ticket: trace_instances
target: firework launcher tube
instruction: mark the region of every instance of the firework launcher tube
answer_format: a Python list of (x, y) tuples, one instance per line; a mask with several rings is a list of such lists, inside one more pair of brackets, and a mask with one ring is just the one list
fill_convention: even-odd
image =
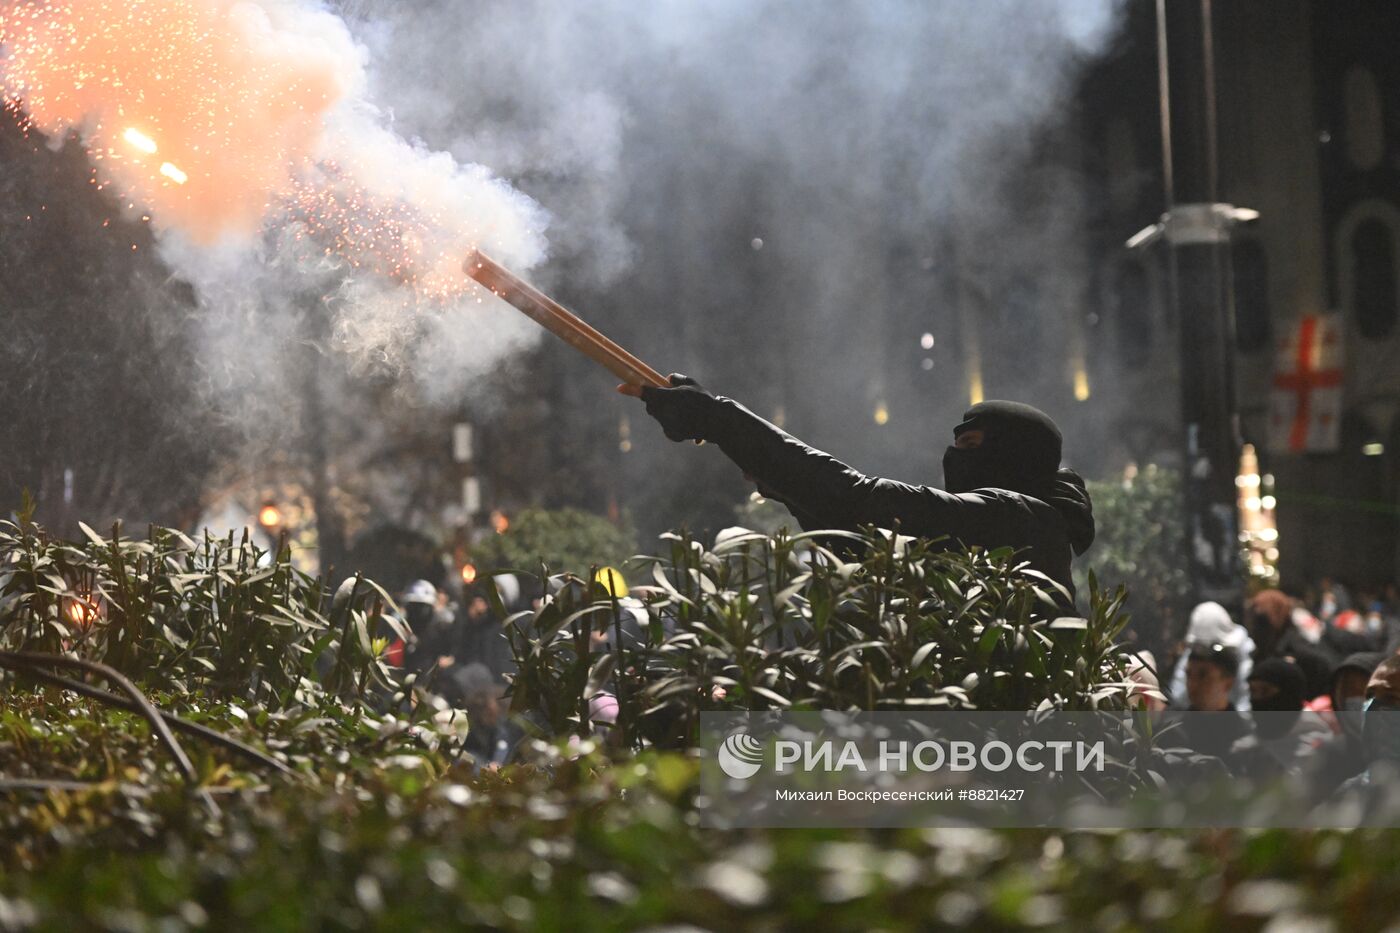
[(479, 251), (473, 250), (464, 262), (464, 271), (470, 277), (628, 384), (643, 386), (668, 387), (670, 383), (668, 379), (565, 308)]

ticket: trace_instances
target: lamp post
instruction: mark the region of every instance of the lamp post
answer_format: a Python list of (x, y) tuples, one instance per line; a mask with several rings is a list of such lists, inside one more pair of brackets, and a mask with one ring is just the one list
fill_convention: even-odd
[(1160, 241), (1166, 243), (1170, 297), (1180, 336), (1180, 380), (1184, 462), (1183, 483), (1187, 521), (1186, 553), (1195, 598), (1237, 605), (1242, 597), (1235, 476), (1240, 459), (1241, 445), (1234, 382), (1234, 315), (1229, 246), (1232, 227), (1257, 220), (1258, 212), (1223, 202), (1219, 175), (1215, 59), (1212, 0), (1157, 0), (1156, 20), (1165, 212), (1159, 220), (1127, 240), (1128, 248), (1144, 248)]

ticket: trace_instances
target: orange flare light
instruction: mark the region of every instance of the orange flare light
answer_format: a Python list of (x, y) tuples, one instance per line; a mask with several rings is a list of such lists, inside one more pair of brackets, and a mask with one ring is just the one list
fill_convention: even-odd
[(147, 154), (154, 154), (158, 148), (155, 141), (135, 128), (127, 128), (123, 133), (123, 139), (133, 147)]
[[(268, 204), (288, 191), (297, 173), (314, 162), (326, 114), (347, 92), (354, 52), (347, 35), (342, 46), (310, 40), (322, 14), (289, 3), (219, 0), (14, 0), (0, 4), (0, 98), (31, 125), (55, 139), (76, 131), (99, 168), (99, 184), (112, 186), (123, 200), (148, 206), (163, 224), (180, 227), (204, 243), (260, 229)], [(159, 150), (182, 177), (204, 183), (185, 185), (172, 173), (144, 158)]]

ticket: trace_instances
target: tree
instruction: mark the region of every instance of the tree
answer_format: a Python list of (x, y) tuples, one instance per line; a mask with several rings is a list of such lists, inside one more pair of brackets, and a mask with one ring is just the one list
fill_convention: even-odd
[(199, 416), (193, 401), (199, 389), (192, 345), (194, 295), (157, 257), (145, 218), (98, 189), (86, 154), (72, 141), (56, 151), (9, 119), (0, 121), (0, 159), (6, 167), (0, 182), (0, 286), (7, 328), (0, 344), (0, 394), (5, 404), (5, 440), (0, 445), (0, 498), (13, 508), (26, 488), (35, 496), (39, 517), (56, 530), (73, 530), (78, 516), (98, 525), (115, 520), (186, 524), (196, 512), (202, 484), (219, 447), (219, 438)]
[(518, 570), (537, 572), (541, 561), (553, 571), (571, 570), (582, 572), (593, 566), (616, 566), (633, 554), (636, 546), (635, 536), (629, 524), (616, 525), (602, 517), (576, 509), (566, 508), (556, 510), (528, 509), (511, 518), (506, 532), (489, 536), (474, 548), (473, 557), (479, 569), (498, 571)]

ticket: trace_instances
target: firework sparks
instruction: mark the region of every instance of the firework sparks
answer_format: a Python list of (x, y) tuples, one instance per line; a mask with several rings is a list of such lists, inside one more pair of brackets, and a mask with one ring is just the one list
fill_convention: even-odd
[(147, 135), (134, 128), (127, 128), (122, 135), (123, 139), (136, 149), (148, 154), (154, 154), (157, 150), (157, 144)]
[(258, 233), (269, 221), (288, 221), (347, 266), (409, 286), (418, 299), (449, 300), (474, 286), (459, 273), (460, 257), (476, 245), (481, 231), (461, 217), (463, 206), (442, 207), (429, 189), (394, 190), (395, 177), (403, 167), (382, 160), (359, 166), (360, 178), (327, 154), (363, 149), (363, 139), (343, 138), (344, 128), (327, 129), (335, 111), (362, 77), (360, 55), (342, 22), (323, 9), (286, 0), (31, 0), (0, 5), (0, 89), (5, 105), (27, 125), (57, 139), (76, 133), (93, 157), (96, 187), (113, 192), (130, 210), (147, 210), (160, 229), (177, 228), (201, 243)]
[(288, 216), (299, 225), (299, 234), (322, 246), (325, 255), (343, 258), (350, 266), (409, 287), (421, 299), (440, 302), (458, 296), (470, 286), (460, 273), (460, 246), (473, 239), (469, 232), (456, 231), (435, 211), (400, 200), (379, 196), (354, 182), (333, 166), (322, 166), (314, 178), (294, 183)]
[[(0, 66), (7, 106), (23, 111), (31, 125), (53, 137), (77, 132), (101, 169), (101, 183), (110, 184), (122, 200), (149, 206), (163, 224), (178, 227), (207, 242), (228, 234), (249, 234), (260, 228), (266, 204), (287, 188), (297, 165), (311, 158), (325, 112), (344, 93), (339, 81), (340, 66), (310, 46), (303, 60), (264, 41), (266, 32), (277, 27), (273, 8), (215, 0), (70, 0), (63, 2), (33, 0), (0, 7), (0, 39), (9, 54)], [(159, 152), (193, 184), (181, 185), (144, 157)]]

